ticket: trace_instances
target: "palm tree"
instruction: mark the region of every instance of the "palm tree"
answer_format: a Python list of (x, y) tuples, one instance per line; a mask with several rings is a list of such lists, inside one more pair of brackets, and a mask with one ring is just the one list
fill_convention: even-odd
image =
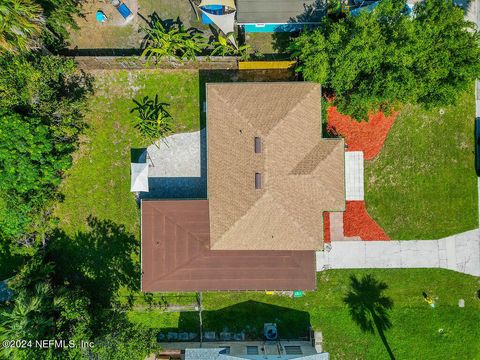
[(145, 44), (145, 48), (141, 56), (146, 58), (148, 65), (153, 57), (157, 63), (162, 58), (166, 57), (175, 58), (182, 60), (186, 60), (195, 59), (195, 56), (203, 50), (207, 45), (204, 37), (199, 33), (192, 30), (186, 31), (182, 24), (175, 24), (168, 27), (163, 25), (161, 20), (153, 20), (150, 28), (143, 29), (146, 33)]
[[(2, 328), (2, 335), (3, 339), (17, 339), (32, 340), (45, 338), (46, 334), (50, 333), (53, 325), (53, 319), (51, 318), (52, 292), (50, 285), (46, 282), (40, 282), (35, 285), (33, 292), (23, 289), (20, 293), (16, 294), (13, 308), (0, 310), (0, 328)], [(14, 358), (13, 348), (3, 348), (3, 354), (8, 358)]]
[(36, 42), (41, 33), (44, 20), (42, 13), (42, 8), (37, 4), (29, 0), (2, 0), (0, 3), (0, 53), (7, 53), (16, 54), (39, 47)]
[(387, 284), (376, 279), (372, 275), (368, 274), (359, 280), (353, 274), (350, 278), (350, 288), (343, 301), (348, 305), (351, 317), (359, 326), (362, 331), (372, 333), (376, 329), (389, 355), (390, 359), (395, 359), (392, 351), (385, 336), (384, 332), (392, 327), (387, 311), (393, 307), (393, 301), (382, 293), (389, 288)]
[(131, 113), (136, 112), (136, 115), (134, 119), (134, 125), (139, 131), (142, 136), (150, 142), (154, 142), (163, 139), (172, 133), (172, 118), (166, 109), (168, 104), (159, 102), (157, 94), (153, 100), (146, 96), (140, 101), (133, 99), (136, 107), (131, 110)]

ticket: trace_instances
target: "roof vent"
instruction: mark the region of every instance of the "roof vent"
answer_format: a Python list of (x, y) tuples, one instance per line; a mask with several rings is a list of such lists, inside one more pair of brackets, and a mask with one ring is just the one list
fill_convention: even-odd
[(255, 189), (260, 189), (262, 188), (261, 173), (255, 173)]
[(262, 152), (262, 147), (261, 138), (259, 137), (255, 137), (254, 145), (255, 149), (255, 153), (257, 153), (257, 154)]

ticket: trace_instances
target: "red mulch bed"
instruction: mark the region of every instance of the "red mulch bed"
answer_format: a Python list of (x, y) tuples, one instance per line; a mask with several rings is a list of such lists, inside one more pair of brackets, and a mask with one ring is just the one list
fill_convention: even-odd
[(381, 112), (369, 115), (369, 120), (359, 122), (347, 115), (339, 113), (336, 106), (332, 106), (328, 108), (328, 130), (334, 133), (338, 133), (344, 137), (349, 151), (363, 151), (365, 160), (370, 160), (377, 156), (383, 146), (386, 137), (390, 129), (393, 124), (398, 113), (396, 112), (389, 116), (386, 116)]
[(324, 233), (324, 242), (327, 243), (331, 243), (330, 225), (330, 221), (329, 212), (324, 212), (323, 215), (323, 221), (324, 225), (323, 229)]
[(343, 215), (344, 227), (344, 236), (348, 237), (353, 236), (359, 236), (363, 240), (390, 240), (389, 236), (384, 231), (369, 215), (366, 209), (365, 202), (363, 201), (346, 201), (346, 210)]

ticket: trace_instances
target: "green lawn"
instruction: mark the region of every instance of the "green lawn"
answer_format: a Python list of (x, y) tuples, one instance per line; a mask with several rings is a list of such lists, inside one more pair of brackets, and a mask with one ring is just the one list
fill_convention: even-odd
[(103, 220), (113, 220), (117, 225), (124, 224), (127, 231), (139, 237), (139, 224), (140, 216), (138, 207), (130, 190), (130, 148), (144, 145), (132, 123), (132, 115), (130, 111), (134, 106), (132, 99), (139, 99), (147, 95), (151, 97), (158, 94), (159, 100), (170, 104), (168, 109), (174, 120), (177, 132), (197, 131), (200, 125), (199, 105), (199, 79), (198, 72), (184, 71), (137, 71), (131, 72), (121, 71), (93, 73), (96, 79), (96, 92), (90, 101), (86, 116), (88, 128), (82, 139), (81, 149), (75, 154), (75, 161), (61, 187), (61, 192), (65, 198), (57, 207), (55, 214), (60, 220), (60, 227), (72, 236), (76, 231), (86, 230), (86, 218), (91, 215)]
[(463, 94), (457, 106), (444, 107), (444, 114), (441, 115), (438, 108), (429, 111), (413, 106), (405, 106), (401, 111), (386, 140), (385, 145), (378, 157), (365, 163), (366, 202), (369, 213), (384, 229), (392, 239), (434, 239), (473, 229), (478, 227), (477, 188), (477, 179), (474, 168), (474, 134), (475, 102), (473, 88), (470, 92)]
[[(323, 332), (325, 350), (332, 354), (332, 359), (387, 359), (386, 351), (378, 335), (361, 332), (358, 326), (352, 321), (343, 299), (349, 287), (349, 276), (371, 274), (389, 286), (386, 294), (393, 302), (393, 309), (389, 312), (392, 328), (386, 331), (386, 337), (397, 359), (435, 359), (450, 358), (470, 360), (480, 358), (480, 300), (475, 297), (475, 293), (480, 287), (480, 282), (478, 278), (449, 271), (434, 269), (376, 270), (331, 270), (318, 274), (318, 291), (308, 292), (303, 298), (295, 299), (256, 292), (240, 292), (204, 293), (204, 318), (205, 330), (222, 331), (227, 328), (231, 331), (247, 330), (247, 334), (259, 336), (264, 322), (276, 321), (281, 336), (303, 336), (308, 324)], [(198, 319), (195, 312), (179, 313), (168, 313), (158, 310), (130, 311), (131, 320), (159, 330), (198, 331)], [(436, 300), (436, 308), (431, 308), (421, 296), (424, 291)], [(458, 308), (458, 301), (462, 297), (465, 301), (465, 308)]]

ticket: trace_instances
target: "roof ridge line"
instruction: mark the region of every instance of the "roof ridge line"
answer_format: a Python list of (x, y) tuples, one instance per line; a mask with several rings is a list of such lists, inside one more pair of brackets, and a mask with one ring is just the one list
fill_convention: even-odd
[[(287, 175), (288, 176), (303, 176), (310, 175), (315, 176), (311, 174), (313, 173), (324, 164), (329, 162), (327, 161), (332, 155), (332, 154), (343, 141), (345, 140), (341, 139), (333, 139), (333, 141), (329, 139), (321, 138), (319, 142), (307, 153), (303, 159), (301, 159)], [(299, 166), (299, 164), (302, 162), (310, 155), (315, 148), (319, 146), (322, 142), (333, 142), (331, 143), (337, 142), (330, 150), (323, 159), (321, 159), (311, 171), (310, 173), (304, 174), (296, 174), (292, 172)]]
[[(302, 233), (307, 235), (309, 238), (315, 241), (314, 237), (307, 231), (303, 229), (303, 228), (298, 222), (294, 216), (292, 216), (291, 212), (284, 207), (282, 200), (282, 196), (277, 196), (277, 203), (289, 217), (291, 220)], [(273, 192), (272, 197), (275, 197), (275, 190), (269, 190)], [(322, 244), (323, 242), (323, 237), (322, 239)], [(294, 250), (289, 250), (292, 251), (296, 251)], [(316, 250), (311, 250), (314, 251)]]

